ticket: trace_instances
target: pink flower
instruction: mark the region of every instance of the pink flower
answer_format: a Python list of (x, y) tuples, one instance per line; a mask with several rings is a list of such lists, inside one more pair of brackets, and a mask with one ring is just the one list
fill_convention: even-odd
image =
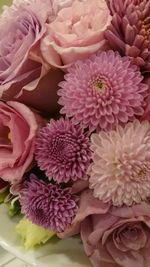
[(30, 181), (25, 181), (22, 189), (20, 192), (20, 202), (22, 207), (22, 211), (28, 219), (32, 221), (32, 223), (39, 225), (47, 229), (57, 232), (61, 232), (65, 230), (71, 223), (78, 209), (77, 205), (78, 197), (72, 194), (70, 187), (63, 188), (59, 185), (48, 184), (43, 181), (38, 179), (38, 177), (31, 173), (30, 177)]
[(101, 52), (93, 55), (89, 58), (85, 60), (76, 62), (68, 69), (68, 73), (64, 76), (65, 80), (60, 83), (60, 90), (57, 92), (60, 97), (58, 103), (63, 106), (60, 112), (69, 118), (72, 117), (75, 124), (80, 123), (85, 128), (89, 127), (90, 131), (99, 130), (104, 129), (102, 130), (114, 129), (119, 124), (125, 124), (129, 121), (133, 121), (137, 117), (142, 116), (144, 112), (145, 100), (148, 94), (148, 86), (143, 83), (143, 77), (137, 66), (133, 65), (128, 57), (122, 57), (116, 52), (110, 50), (106, 52)]
[(112, 131), (106, 132), (100, 131), (99, 134), (93, 134), (91, 137), (92, 144), (91, 149), (93, 153), (92, 157), (93, 161), (89, 169), (89, 173), (90, 177), (89, 181), (90, 185), (90, 188), (94, 190), (93, 195), (106, 203), (110, 201), (114, 204), (112, 205), (121, 206), (122, 204), (131, 205), (135, 203), (139, 203), (150, 196), (150, 124), (148, 121), (143, 121), (141, 124), (137, 119), (132, 123), (128, 123), (124, 128), (120, 126), (117, 127), (116, 131)]
[(60, 118), (58, 121), (52, 120), (44, 127), (41, 130), (37, 136), (35, 144), (35, 158), (41, 170), (45, 171), (46, 176), (51, 180), (52, 178), (58, 183), (66, 183), (70, 181), (85, 180), (89, 179), (86, 173), (90, 163), (91, 158), (90, 143), (89, 137), (87, 135), (79, 125), (74, 125), (71, 120)]
[(91, 190), (87, 190), (82, 193), (80, 201), (80, 206), (76, 216), (72, 223), (72, 226), (67, 229), (64, 233), (59, 235), (61, 237), (71, 236), (80, 232), (86, 254), (90, 259), (94, 267), (115, 267), (119, 266), (126, 267), (149, 267), (150, 257), (149, 253), (150, 247), (150, 203), (146, 202), (142, 202), (141, 204), (130, 207), (123, 206), (118, 208), (111, 207), (93, 198)]
[[(40, 46), (40, 41), (45, 32), (46, 28), (45, 23), (51, 10), (50, 0), (35, 0), (29, 1), (25, 1), (19, 1), (19, 3), (15, 2), (12, 6), (6, 9), (2, 15), (0, 21), (0, 52), (0, 98), (1, 96), (5, 99), (11, 95), (11, 97), (22, 93), (22, 89), (26, 90), (31, 91), (36, 88), (39, 82), (44, 75), (47, 74), (50, 69), (50, 66), (44, 62), (40, 53), (39, 44)], [(55, 87), (50, 90), (56, 90), (56, 84)], [(58, 77), (58, 81), (60, 80)]]
[(149, 18), (150, 8), (150, 4), (149, 0), (107, 0), (112, 16), (112, 20), (111, 24), (108, 28), (105, 33), (105, 37), (108, 41), (111, 48), (118, 51), (122, 56), (126, 55), (131, 57), (134, 64), (136, 64), (141, 67), (141, 69), (147, 72), (150, 72), (150, 22)]
[(19, 181), (30, 166), (33, 160), (34, 148), (34, 139), (38, 129), (42, 122), (41, 118), (33, 113), (29, 108), (22, 104), (17, 102), (12, 101), (5, 103), (1, 101), (0, 104), (0, 177), (4, 180), (12, 182)]
[(61, 9), (58, 13), (56, 19), (51, 23), (47, 24), (47, 32), (45, 37), (41, 43), (41, 51), (44, 58), (50, 65), (60, 67), (64, 65), (69, 64), (73, 62), (78, 59), (82, 59), (86, 58), (91, 54), (105, 47), (104, 33), (111, 21), (111, 17), (105, 0), (97, 0), (93, 1), (89, 0), (83, 1), (76, 0), (74, 1), (70, 1), (71, 5)]

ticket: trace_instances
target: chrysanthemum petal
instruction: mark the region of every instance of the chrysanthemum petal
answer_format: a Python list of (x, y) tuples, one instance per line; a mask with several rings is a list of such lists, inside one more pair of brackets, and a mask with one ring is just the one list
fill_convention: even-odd
[(148, 94), (148, 85), (142, 83), (143, 78), (137, 66), (133, 65), (128, 57), (122, 57), (116, 52), (111, 51), (102, 52), (92, 56), (86, 60), (82, 61), (78, 61), (72, 66), (70, 68), (65, 76), (65, 81), (60, 83), (60, 90), (58, 91), (59, 99), (59, 104), (63, 106), (60, 112), (69, 118), (72, 117), (75, 124), (80, 123), (85, 128), (89, 128), (91, 132), (95, 130), (107, 130), (114, 129), (119, 124), (125, 124), (129, 121), (133, 121), (138, 116), (142, 116), (144, 112), (145, 99)]
[(94, 190), (94, 196), (105, 202), (111, 201), (114, 205), (120, 205), (125, 204), (130, 206), (134, 203), (138, 203), (147, 198), (150, 197), (150, 123), (146, 121), (140, 123), (137, 119), (131, 123), (127, 123), (125, 127), (118, 126), (116, 131), (105, 132), (101, 131), (97, 134), (92, 134), (91, 139), (91, 149), (93, 152), (92, 158), (93, 162), (90, 166), (88, 172), (90, 176), (90, 188)]

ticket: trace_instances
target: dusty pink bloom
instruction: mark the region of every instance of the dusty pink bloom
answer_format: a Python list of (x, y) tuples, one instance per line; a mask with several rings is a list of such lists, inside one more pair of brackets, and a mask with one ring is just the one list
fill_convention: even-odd
[(112, 201), (113, 205), (123, 205), (121, 204), (131, 205), (134, 203), (139, 203), (143, 200), (150, 196), (150, 125), (148, 121), (145, 121), (141, 123), (137, 120), (132, 123), (126, 124), (125, 128), (118, 126), (116, 131), (104, 132), (102, 131), (97, 134), (93, 134), (91, 138), (92, 145), (91, 146), (93, 153), (92, 157), (93, 161), (89, 169), (90, 181), (90, 188), (94, 190), (94, 196), (105, 202)]
[(110, 47), (118, 51), (123, 55), (130, 56), (135, 64), (139, 65), (143, 69), (141, 70), (150, 71), (150, 21), (149, 17), (150, 11), (150, 0), (108, 0), (109, 5), (111, 13), (113, 17), (112, 22), (110, 26), (106, 31), (105, 36), (109, 43)]
[(42, 119), (31, 111), (28, 107), (20, 103), (11, 101), (5, 103), (1, 101), (0, 104), (0, 177), (4, 180), (12, 182), (19, 181), (23, 175), (30, 166), (33, 160), (34, 148), (34, 142), (35, 136), (39, 127), (42, 122)]
[(104, 32), (110, 24), (111, 18), (110, 13), (105, 0), (96, 0), (92, 1), (90, 0), (82, 1), (76, 0), (74, 1), (70, 1), (71, 5), (61, 9), (58, 13), (56, 19), (51, 23), (47, 25), (47, 32), (45, 38), (43, 38), (41, 44), (41, 48), (42, 54), (46, 62), (53, 66), (60, 67), (71, 63), (78, 59), (88, 58), (87, 57), (100, 49), (104, 49), (105, 45)]
[(39, 54), (38, 49), (39, 42), (46, 30), (45, 25), (48, 16), (47, 1), (36, 0), (29, 3), (26, 1), (21, 3), (17, 5), (15, 4), (5, 10), (0, 19), (0, 52), (1, 50), (0, 59), (0, 96), (14, 84), (21, 86), (20, 90), (25, 86), (30, 84), (29, 88), (31, 89), (31, 82), (34, 89), (38, 83), (40, 76), (42, 76), (48, 72), (49, 68), (42, 60)]
[(80, 232), (86, 254), (90, 259), (94, 267), (120, 267), (118, 266), (127, 267), (149, 267), (150, 257), (149, 251), (150, 249), (150, 206), (149, 202), (142, 202), (141, 204), (130, 207), (125, 206), (121, 207), (111, 207), (94, 198), (91, 191), (87, 190), (82, 193), (80, 201), (80, 205), (77, 214), (70, 227), (63, 233), (58, 236), (62, 238), (71, 236)]
[(143, 77), (137, 67), (131, 63), (129, 57), (122, 57), (116, 52), (110, 50), (106, 52), (101, 52), (96, 55), (92, 55), (90, 58), (83, 61), (78, 61), (68, 69), (68, 72), (65, 76), (65, 81), (60, 83), (61, 89), (57, 92), (60, 98), (58, 103), (63, 106), (60, 112), (68, 117), (73, 117), (73, 121), (76, 123), (80, 123), (85, 128), (89, 127), (90, 131), (103, 129), (106, 130), (114, 128), (118, 124), (125, 124), (129, 121), (132, 121), (135, 117), (140, 116), (144, 113), (145, 98), (148, 94), (148, 86), (142, 83)]
[(0, 95), (6, 102), (13, 99), (19, 101), (42, 111), (54, 112), (58, 110), (57, 99), (57, 85), (63, 78), (62, 72), (58, 69), (52, 69), (42, 58), (39, 47), (41, 39), (46, 30), (45, 23), (47, 19), (53, 16), (54, 11), (56, 8), (54, 3), (50, 0), (16, 0), (11, 7), (7, 7), (1, 16), (0, 21), (0, 35), (1, 39), (0, 46), (1, 53), (0, 54)]
[(49, 17), (51, 17), (53, 10), (51, 0), (32, 0), (18, 1), (14, 1), (12, 6), (5, 9), (0, 19), (0, 38), (1, 36), (0, 48), (1, 52), (0, 57), (0, 96), (6, 101), (13, 100), (17, 96), (17, 101), (21, 102), (43, 111), (55, 112), (57, 108), (57, 83), (62, 80), (63, 76), (60, 70), (52, 70), (50, 66), (43, 61), (40, 51), (40, 41), (44, 34), (46, 29), (45, 23)]

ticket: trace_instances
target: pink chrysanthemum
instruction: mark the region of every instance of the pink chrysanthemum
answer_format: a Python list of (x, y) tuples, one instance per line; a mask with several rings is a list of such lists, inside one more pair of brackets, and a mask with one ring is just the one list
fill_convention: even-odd
[(150, 71), (150, 18), (149, 20), (150, 12), (150, 1), (148, 0), (107, 0), (109, 5), (112, 17), (112, 22), (110, 26), (106, 31), (105, 36), (108, 41), (111, 48), (118, 51), (123, 55), (129, 56), (133, 58), (133, 62), (143, 68), (141, 70)]
[(88, 136), (84, 133), (82, 128), (78, 125), (75, 125), (70, 121), (62, 118), (56, 121), (52, 120), (51, 119), (50, 123), (40, 131), (36, 141), (35, 152), (36, 159), (41, 170), (45, 171), (46, 175), (50, 180), (52, 178), (59, 183), (79, 180), (86, 180), (87, 178), (86, 172), (88, 167), (90, 163), (91, 156), (90, 145), (90, 141)]
[(94, 196), (105, 202), (113, 201), (113, 205), (123, 205), (121, 204), (131, 205), (134, 203), (139, 203), (143, 200), (150, 196), (150, 124), (147, 120), (141, 123), (137, 119), (133, 122), (127, 124), (124, 128), (119, 125), (115, 131), (106, 132), (102, 131), (98, 134), (93, 134), (91, 138), (92, 140), (92, 144), (91, 148), (93, 152), (93, 162), (89, 168), (88, 172), (90, 176), (90, 188), (94, 190)]
[(47, 229), (58, 232), (63, 232), (71, 223), (76, 213), (77, 209), (77, 200), (76, 196), (71, 194), (71, 188), (67, 188), (63, 189), (58, 185), (47, 184), (43, 181), (39, 180), (33, 173), (30, 177), (30, 181), (26, 181), (23, 188), (20, 192), (20, 200), (22, 208), (22, 211), (27, 217), (30, 220), (35, 224), (39, 225)]
[(74, 123), (80, 123), (84, 128), (89, 127), (90, 130), (112, 129), (119, 123), (124, 124), (143, 114), (143, 105), (145, 105), (144, 99), (147, 94), (148, 86), (142, 83), (143, 78), (140, 72), (135, 65), (132, 65), (128, 57), (121, 57), (118, 53), (111, 51), (106, 52), (102, 52), (96, 55), (91, 56), (89, 59), (82, 61), (78, 61), (69, 69), (69, 73), (65, 75), (65, 80), (59, 84), (61, 88), (58, 93), (60, 97), (59, 104), (63, 106), (60, 112), (68, 117), (73, 117)]

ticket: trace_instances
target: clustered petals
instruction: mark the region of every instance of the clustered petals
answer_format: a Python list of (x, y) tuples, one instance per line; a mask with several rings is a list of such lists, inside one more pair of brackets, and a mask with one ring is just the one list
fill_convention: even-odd
[(97, 134), (93, 134), (91, 138), (92, 143), (91, 148), (93, 152), (92, 157), (93, 161), (89, 169), (90, 181), (90, 188), (94, 190), (94, 196), (105, 202), (111, 201), (113, 205), (120, 206), (124, 204), (129, 206), (135, 203), (139, 203), (143, 200), (146, 200), (150, 195), (150, 155), (149, 151), (150, 147), (150, 126), (149, 122), (145, 121), (140, 123), (137, 119), (132, 123), (126, 124), (125, 128), (118, 126), (116, 131), (104, 132), (102, 131)]
[(80, 123), (85, 128), (89, 127), (91, 131), (104, 129), (105, 130), (113, 129), (119, 124), (125, 124), (129, 121), (132, 121), (135, 117), (140, 116), (144, 113), (145, 100), (144, 100), (148, 93), (148, 86), (142, 83), (143, 77), (137, 67), (133, 65), (128, 57), (122, 57), (116, 52), (111, 51), (102, 52), (92, 56), (84, 61), (77, 61), (69, 70), (65, 77), (65, 81), (60, 83), (60, 89), (57, 94), (60, 96), (59, 103), (62, 107), (60, 112), (68, 117), (73, 117), (74, 124)]
[[(88, 0), (84, 1), (76, 0), (69, 0), (65, 1), (59, 0), (55, 0), (54, 3), (59, 2), (58, 6), (58, 10), (56, 18), (52, 22), (47, 24), (47, 30), (45, 36), (41, 42), (41, 49), (42, 55), (46, 62), (53, 66), (61, 68), (66, 68), (70, 64), (74, 62), (79, 59), (84, 59), (91, 55), (99, 50), (104, 50), (106, 46), (106, 40), (104, 37), (104, 32), (110, 24), (111, 20), (111, 17), (109, 9), (105, 0), (93, 0), (95, 1)], [(60, 7), (66, 7), (61, 9)]]
[(59, 183), (80, 180), (87, 180), (86, 172), (88, 167), (90, 163), (91, 154), (90, 149), (90, 144), (89, 137), (84, 133), (82, 128), (78, 125), (75, 125), (70, 121), (62, 118), (56, 121), (52, 120), (43, 128), (42, 128), (37, 137), (36, 144), (35, 153), (36, 159), (41, 170), (45, 171), (46, 174), (50, 180), (53, 179)]
[[(150, 257), (149, 253), (150, 249), (150, 0), (13, 0), (11, 7), (5, 7), (0, 17), (0, 98), (0, 134), (0, 193), (1, 201), (8, 202), (12, 200), (10, 208), (16, 209), (16, 203), (20, 202), (24, 225), (29, 223), (34, 230), (26, 231), (24, 237), (29, 231), (35, 240), (37, 231), (39, 241), (43, 240), (40, 231), (48, 236), (45, 241), (54, 234), (61, 238), (80, 234), (85, 252), (89, 258), (93, 267), (149, 267)], [(9, 195), (4, 199), (8, 191)]]
[(30, 181), (26, 181), (23, 188), (20, 193), (20, 200), (22, 208), (22, 212), (26, 215), (26, 217), (34, 223), (43, 227), (50, 230), (57, 232), (61, 232), (65, 230), (69, 225), (74, 217), (77, 210), (77, 198), (71, 194), (71, 188), (67, 188), (63, 189), (58, 185), (47, 184), (45, 181), (39, 180), (33, 173), (30, 177)]
[(150, 4), (149, 0), (108, 0), (108, 5), (110, 9), (112, 17), (112, 21), (111, 24), (105, 32), (105, 36), (108, 41), (110, 47), (115, 50), (119, 51), (122, 55), (126, 55), (132, 58), (134, 63), (141, 67), (142, 71), (150, 71), (150, 21), (149, 17), (150, 9)]

